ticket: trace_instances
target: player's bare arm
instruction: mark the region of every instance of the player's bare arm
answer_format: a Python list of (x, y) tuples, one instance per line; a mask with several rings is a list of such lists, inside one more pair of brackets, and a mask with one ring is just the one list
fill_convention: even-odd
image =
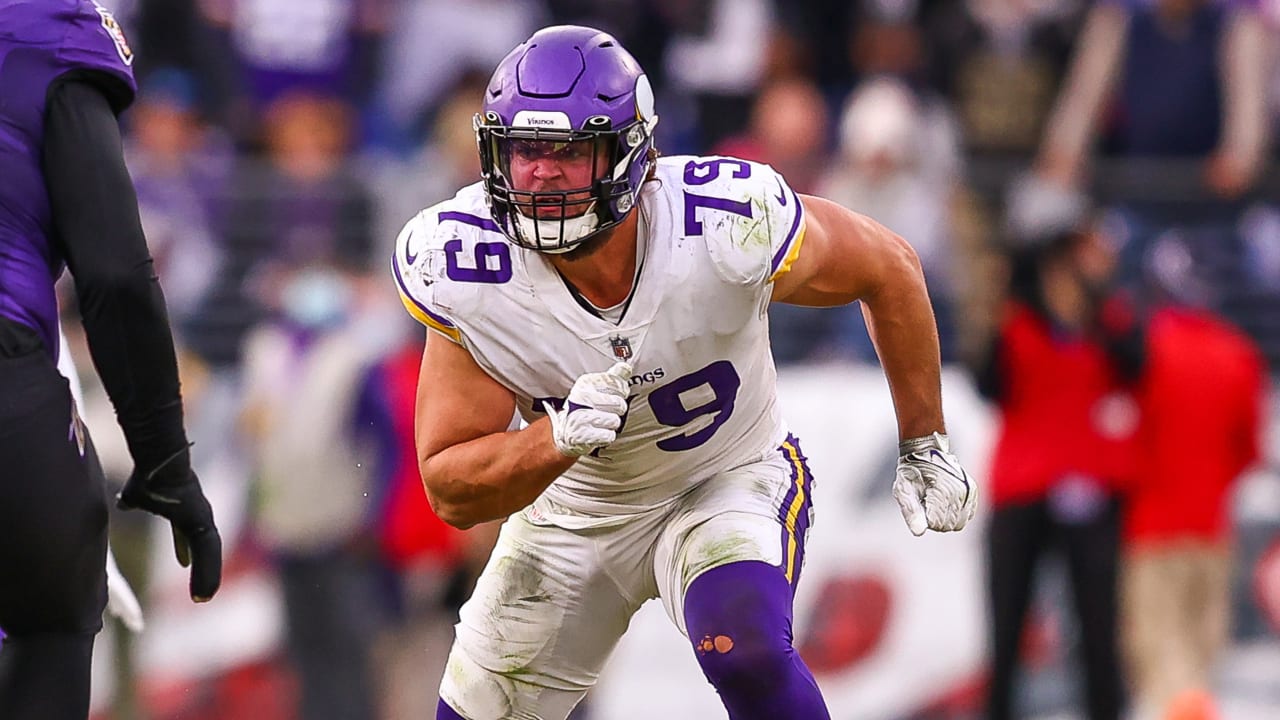
[(516, 405), (513, 394), (483, 371), (464, 347), (429, 332), (421, 366), (417, 396), (416, 435), (419, 466), (430, 503), (439, 517), (451, 525), (464, 529), (486, 521), (503, 518), (531, 503), (546, 487), (577, 460), (559, 452), (552, 436), (552, 423), (545, 417), (518, 431), (507, 431)]
[(790, 270), (774, 280), (773, 301), (820, 307), (842, 305), (861, 299), (871, 335), (887, 377), (897, 413), (900, 439), (905, 440), (945, 432), (941, 403), (940, 352), (936, 326), (918, 256), (906, 241), (870, 218), (819, 197), (801, 196), (807, 224), (802, 247)]
[(942, 415), (940, 348), (935, 323), (919, 258), (906, 241), (875, 221), (822, 198), (802, 196), (807, 223), (802, 247), (790, 270), (775, 279), (772, 300), (800, 305), (831, 306), (861, 300), (868, 326), (887, 379), (898, 419), (900, 456), (892, 492), (912, 533), (918, 536), (927, 530), (950, 531), (961, 530), (974, 515), (977, 488), (951, 452)]

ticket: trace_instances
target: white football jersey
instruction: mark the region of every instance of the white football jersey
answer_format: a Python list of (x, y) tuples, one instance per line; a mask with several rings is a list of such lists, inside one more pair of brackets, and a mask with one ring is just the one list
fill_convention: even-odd
[(463, 188), (455, 197), (421, 212), (407, 224), (397, 240), (392, 270), (407, 310), (431, 329), (466, 348), (481, 368), (516, 396), (519, 413), (530, 423), (543, 415), (542, 400), (560, 405), (579, 375), (607, 370), (616, 360), (627, 360), (634, 368), (628, 412), (616, 442), (582, 458), (549, 487), (534, 507), (568, 525), (604, 524), (614, 518), (664, 504), (714, 474), (774, 454), (787, 435), (776, 399), (776, 374), (769, 345), (767, 313), (773, 278), (788, 270), (801, 248), (805, 218), (798, 196), (770, 166), (730, 158), (675, 156), (658, 159), (655, 176), (641, 190), (638, 208), (645, 252), (631, 302), (616, 325), (582, 307), (544, 255), (511, 244), (491, 219), (480, 183)]

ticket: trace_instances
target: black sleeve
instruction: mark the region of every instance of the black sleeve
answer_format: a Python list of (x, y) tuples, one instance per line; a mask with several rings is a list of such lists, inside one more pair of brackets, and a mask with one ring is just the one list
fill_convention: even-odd
[(118, 122), (106, 94), (82, 77), (64, 77), (49, 89), (44, 129), (43, 169), (52, 211), (54, 244), (65, 258), (74, 282), (93, 361), (113, 405), (135, 463), (140, 470), (149, 471), (186, 446), (175, 352), (165, 304), (142, 231), (133, 184), (124, 163)]

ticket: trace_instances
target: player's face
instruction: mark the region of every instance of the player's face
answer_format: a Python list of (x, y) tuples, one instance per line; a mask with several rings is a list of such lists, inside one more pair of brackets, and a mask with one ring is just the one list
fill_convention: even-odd
[(592, 199), (590, 189), (595, 179), (604, 169), (606, 154), (600, 151), (600, 141), (585, 139), (568, 142), (514, 139), (509, 141), (509, 175), (513, 193), (569, 192), (562, 203), (558, 198), (534, 199), (537, 204), (536, 214), (540, 218), (574, 217), (582, 214), (588, 210)]

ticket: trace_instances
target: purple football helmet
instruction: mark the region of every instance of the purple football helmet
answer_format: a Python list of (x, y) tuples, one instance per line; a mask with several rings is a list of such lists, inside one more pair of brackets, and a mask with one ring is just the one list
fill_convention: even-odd
[[(622, 221), (631, 209), (653, 163), (653, 131), (657, 123), (652, 86), (636, 61), (611, 35), (590, 27), (564, 25), (542, 28), (500, 62), (487, 87), (481, 112), (474, 117), (486, 193), (494, 221), (515, 244), (547, 253), (565, 252)], [(539, 157), (560, 160), (577, 158), (590, 176), (579, 188), (519, 188), (513, 181), (513, 164)]]

